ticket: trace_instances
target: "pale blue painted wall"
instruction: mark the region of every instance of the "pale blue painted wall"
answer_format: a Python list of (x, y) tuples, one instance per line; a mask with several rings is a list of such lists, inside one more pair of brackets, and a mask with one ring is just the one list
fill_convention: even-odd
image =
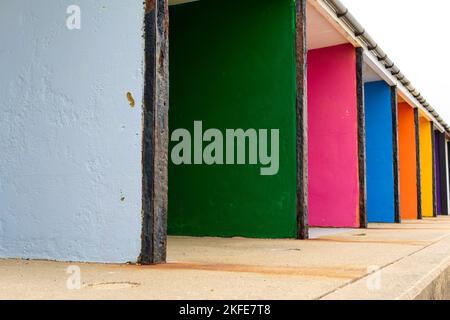
[[(0, 2), (0, 233), (0, 257), (12, 257), (83, 261), (116, 262), (136, 261), (140, 250), (141, 212), (141, 166), (143, 59), (143, 1), (107, 0), (100, 1), (84, 0), (75, 1), (81, 8), (81, 30), (70, 31), (66, 27), (66, 9), (73, 1), (39, 0), (15, 0)], [(125, 98), (128, 91), (134, 95), (136, 107), (132, 109)]]

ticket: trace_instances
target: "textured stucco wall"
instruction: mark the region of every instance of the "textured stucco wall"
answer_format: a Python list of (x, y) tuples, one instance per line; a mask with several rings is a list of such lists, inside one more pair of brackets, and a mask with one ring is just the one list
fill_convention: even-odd
[[(0, 257), (13, 257), (84, 261), (117, 262), (135, 261), (140, 249), (141, 213), (141, 155), (143, 64), (143, 48), (142, 27), (144, 14), (142, 1), (107, 0), (101, 1), (79, 0), (75, 3), (81, 7), (81, 30), (67, 30), (66, 25), (66, 8), (73, 2), (46, 0), (38, 1), (16, 0), (0, 2), (0, 151)], [(137, 105), (132, 109), (125, 95), (131, 92)]]

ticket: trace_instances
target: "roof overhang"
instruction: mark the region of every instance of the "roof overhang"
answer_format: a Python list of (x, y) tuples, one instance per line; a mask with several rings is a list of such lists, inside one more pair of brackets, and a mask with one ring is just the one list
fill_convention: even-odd
[(446, 130), (437, 118), (414, 97), (411, 93), (378, 59), (344, 22), (338, 18), (332, 9), (322, 0), (307, 0), (309, 5), (311, 5), (319, 13), (350, 43), (357, 47), (364, 48), (364, 61), (378, 76), (392, 86), (397, 86), (399, 96), (403, 98), (405, 102), (406, 102), (414, 108), (418, 108), (423, 113), (432, 121), (437, 129), (442, 132), (446, 132)]

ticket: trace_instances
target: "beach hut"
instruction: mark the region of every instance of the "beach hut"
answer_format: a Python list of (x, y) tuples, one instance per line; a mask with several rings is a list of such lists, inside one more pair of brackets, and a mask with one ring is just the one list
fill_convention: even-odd
[(375, 75), (374, 71), (366, 67), (366, 76), (370, 80), (364, 83), (365, 93), (365, 110), (366, 144), (367, 188), (367, 208), (368, 222), (389, 223), (400, 222), (399, 180), (398, 151), (398, 123), (397, 100), (397, 91), (395, 86), (391, 86), (386, 82)]
[[(303, 64), (297, 61), (303, 57), (303, 42), (297, 43), (296, 34), (302, 31), (301, 11), (297, 12), (295, 0), (249, 0), (243, 1), (202, 0), (169, 2), (170, 87), (169, 132), (171, 136), (168, 175), (168, 235), (273, 238), (293, 238), (304, 237), (300, 218), (306, 204), (303, 198), (301, 167), (303, 130), (302, 117), (302, 84), (297, 81), (303, 77)], [(186, 145), (187, 134), (191, 137)], [(182, 158), (178, 162), (174, 157)]]
[(320, 227), (342, 227), (357, 228), (366, 223), (365, 200), (365, 164), (360, 161), (364, 158), (364, 136), (362, 77), (362, 50), (357, 48), (328, 22), (313, 5), (307, 5), (307, 12), (308, 29), (308, 111), (309, 199), (309, 222), (311, 226)]
[(421, 188), (422, 210), (422, 217), (434, 217), (434, 169), (433, 158), (432, 135), (432, 127), (433, 125), (427, 117), (421, 112), (419, 116), (420, 147), (421, 178)]
[(448, 195), (447, 172), (447, 167), (446, 134), (436, 129), (433, 134), (434, 134), (434, 139), (433, 143), (434, 153), (435, 191), (435, 205), (436, 215), (448, 215)]
[[(0, 75), (0, 149), (0, 257), (75, 261), (154, 264), (166, 262), (167, 235), (308, 239), (309, 227), (358, 228), (367, 226), (367, 210), (372, 221), (389, 222), (448, 213), (448, 141), (450, 129), (339, 0), (296, 0), (147, 0), (143, 2), (109, 1), (107, 6), (88, 0), (72, 6), (45, 0), (38, 3), (21, 0), (0, 4), (0, 33), (5, 49), (0, 54), (6, 63)], [(398, 207), (396, 192), (396, 149), (398, 153)], [(364, 74), (364, 67), (370, 67), (377, 76), (373, 78)], [(376, 153), (386, 151), (386, 156), (377, 158)]]

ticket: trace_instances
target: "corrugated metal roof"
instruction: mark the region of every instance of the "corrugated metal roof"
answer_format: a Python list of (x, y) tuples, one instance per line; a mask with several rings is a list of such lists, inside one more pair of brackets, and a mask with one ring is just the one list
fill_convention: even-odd
[(365, 45), (366, 49), (372, 53), (383, 65), (411, 94), (434, 118), (433, 120), (439, 123), (446, 131), (449, 136), (450, 134), (450, 127), (427, 101), (422, 95), (411, 83), (407, 78), (395, 64), (374, 40), (356, 19), (342, 3), (338, 0), (322, 0), (335, 14), (338, 19), (340, 19), (354, 34), (352, 35)]

